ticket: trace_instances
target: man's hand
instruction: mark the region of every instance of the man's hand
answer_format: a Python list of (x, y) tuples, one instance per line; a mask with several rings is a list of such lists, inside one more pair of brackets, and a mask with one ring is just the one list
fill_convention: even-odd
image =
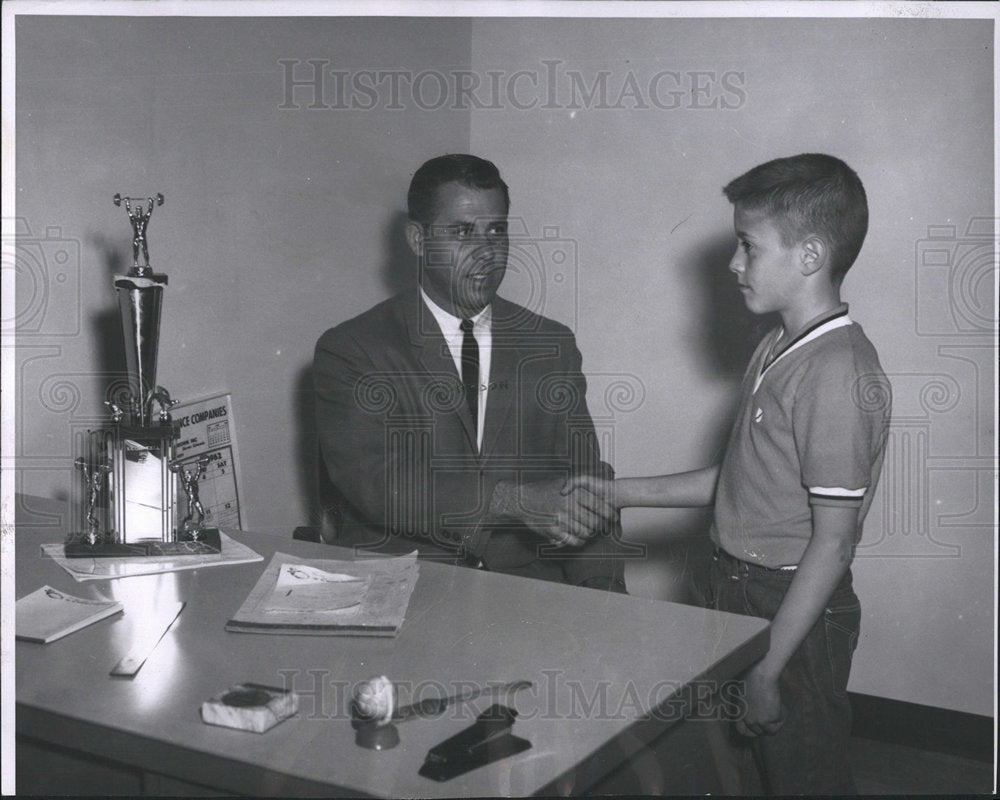
[(745, 677), (745, 697), (747, 708), (745, 716), (736, 722), (737, 731), (744, 736), (752, 738), (762, 734), (773, 734), (783, 726), (785, 716), (781, 701), (780, 685), (777, 677), (772, 678), (762, 672), (758, 666), (749, 670)]
[(608, 529), (617, 519), (617, 513), (612, 505), (598, 498), (588, 490), (582, 490), (569, 494), (562, 492), (565, 484), (562, 478), (522, 484), (518, 486), (506, 484), (504, 489), (493, 494), (499, 506), (496, 510), (506, 516), (516, 519), (554, 544), (566, 546), (579, 546), (598, 533)]

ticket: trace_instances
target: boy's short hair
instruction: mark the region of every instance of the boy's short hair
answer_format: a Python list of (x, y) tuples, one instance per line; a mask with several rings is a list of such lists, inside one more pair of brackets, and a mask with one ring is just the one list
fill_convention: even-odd
[(831, 278), (835, 284), (839, 284), (859, 253), (867, 231), (868, 211), (866, 195), (859, 177), (847, 164), (835, 157), (823, 154), (802, 154), (796, 156), (776, 159), (757, 166), (730, 182), (722, 190), (729, 201), (748, 210), (765, 212), (781, 230), (783, 245), (790, 246), (811, 233), (822, 235), (830, 248)]
[(407, 197), (409, 219), (424, 225), (429, 224), (435, 213), (438, 188), (446, 183), (455, 182), (471, 188), (482, 189), (501, 189), (508, 209), (510, 204), (508, 187), (502, 179), (496, 166), (490, 161), (469, 154), (449, 154), (434, 158), (424, 163), (415, 173), (411, 181)]

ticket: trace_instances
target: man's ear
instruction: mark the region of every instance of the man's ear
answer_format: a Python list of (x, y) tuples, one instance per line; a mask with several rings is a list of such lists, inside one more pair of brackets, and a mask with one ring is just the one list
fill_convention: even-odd
[(423, 256), (423, 244), (424, 234), (423, 227), (417, 222), (410, 220), (406, 223), (405, 234), (406, 240), (413, 253), (419, 258)]
[(816, 235), (810, 235), (801, 242), (801, 273), (806, 276), (816, 273), (827, 265), (829, 256), (829, 249), (824, 239)]

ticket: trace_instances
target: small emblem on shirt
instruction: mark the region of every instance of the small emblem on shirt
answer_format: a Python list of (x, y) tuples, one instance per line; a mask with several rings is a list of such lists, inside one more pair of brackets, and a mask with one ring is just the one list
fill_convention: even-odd
[(754, 422), (758, 423), (762, 421), (763, 417), (763, 411), (761, 408), (757, 408), (755, 412), (754, 418)]

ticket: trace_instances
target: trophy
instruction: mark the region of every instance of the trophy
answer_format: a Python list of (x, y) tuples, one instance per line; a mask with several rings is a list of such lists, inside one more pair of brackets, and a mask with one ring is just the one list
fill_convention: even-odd
[[(179, 554), (220, 551), (218, 530), (201, 526), (205, 513), (198, 497), (198, 483), (205, 473), (205, 464), (200, 462), (193, 473), (175, 461), (175, 442), (180, 433), (173, 425), (169, 409), (175, 404), (166, 389), (156, 384), (157, 354), (163, 293), (168, 281), (167, 275), (154, 273), (150, 265), (146, 232), (154, 208), (165, 202), (162, 194), (146, 198), (123, 197), (117, 193), (112, 200), (116, 206), (124, 205), (133, 229), (133, 265), (126, 275), (116, 275), (114, 279), (124, 339), (128, 388), (121, 403), (105, 401), (111, 414), (110, 424), (86, 433), (86, 455), (75, 460), (84, 482), (86, 531), (70, 534), (65, 547), (67, 557)], [(188, 516), (179, 530), (174, 527), (178, 473), (188, 500)]]

